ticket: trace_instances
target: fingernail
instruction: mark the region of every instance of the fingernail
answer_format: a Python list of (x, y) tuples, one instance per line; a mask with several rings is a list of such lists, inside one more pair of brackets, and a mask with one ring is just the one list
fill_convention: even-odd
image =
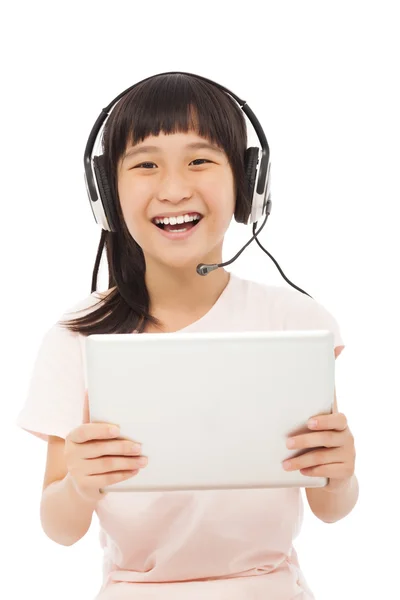
[(109, 430), (110, 434), (115, 436), (118, 435), (119, 435), (120, 431), (119, 427), (117, 426), (111, 426)]
[(283, 468), (286, 470), (290, 469), (291, 465), (291, 462), (289, 461), (284, 461), (283, 464)]
[(148, 462), (148, 458), (146, 457), (141, 457), (138, 461), (139, 466), (146, 466)]
[(295, 444), (295, 440), (293, 438), (289, 438), (286, 443), (287, 447), (290, 448), (294, 448)]
[(310, 419), (308, 422), (308, 426), (309, 428), (313, 428), (317, 427), (318, 423), (319, 422), (315, 419)]
[(142, 448), (141, 444), (137, 443), (133, 443), (131, 447), (131, 451), (134, 453), (138, 454), (140, 453)]

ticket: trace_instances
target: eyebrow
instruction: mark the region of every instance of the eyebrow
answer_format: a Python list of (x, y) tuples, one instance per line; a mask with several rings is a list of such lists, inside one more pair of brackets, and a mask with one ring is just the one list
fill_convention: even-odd
[[(123, 161), (136, 155), (143, 153), (159, 152), (160, 148), (158, 146), (142, 145), (141, 146), (130, 148), (123, 156)], [(215, 145), (211, 144), (207, 142), (193, 142), (185, 146), (186, 149), (208, 149), (218, 153), (223, 154), (224, 152), (222, 149)]]

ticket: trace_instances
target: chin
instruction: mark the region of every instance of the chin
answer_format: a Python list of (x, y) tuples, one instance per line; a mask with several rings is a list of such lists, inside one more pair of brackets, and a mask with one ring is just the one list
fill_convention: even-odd
[(159, 265), (163, 267), (168, 269), (173, 270), (184, 272), (192, 272), (196, 273), (196, 269), (198, 264), (205, 261), (197, 258), (188, 260), (187, 257), (180, 259), (174, 259), (168, 260), (167, 257), (162, 257), (164, 258), (157, 261)]
[(179, 241), (174, 248), (174, 242), (169, 242), (166, 244), (148, 244), (143, 250), (145, 257), (147, 268), (152, 268), (152, 265), (171, 270), (175, 270), (186, 271), (196, 273), (197, 266), (201, 263), (210, 264), (222, 262), (222, 245), (221, 240), (203, 240), (184, 241), (181, 245)]

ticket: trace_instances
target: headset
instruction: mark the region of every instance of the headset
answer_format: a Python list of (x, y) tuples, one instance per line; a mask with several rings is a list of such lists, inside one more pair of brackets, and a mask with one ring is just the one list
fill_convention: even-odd
[[(262, 246), (257, 237), (265, 225), (272, 209), (271, 194), (271, 172), (270, 151), (266, 136), (258, 119), (245, 100), (240, 99), (237, 95), (222, 85), (202, 76), (186, 72), (172, 71), (151, 76), (141, 80), (128, 88), (111, 101), (101, 112), (94, 124), (88, 138), (84, 154), (84, 178), (90, 204), (96, 223), (101, 226), (104, 231), (116, 232), (118, 220), (116, 210), (116, 200), (113, 196), (104, 163), (104, 155), (94, 155), (94, 148), (101, 130), (111, 111), (118, 101), (137, 86), (146, 81), (161, 75), (188, 75), (197, 79), (205, 81), (219, 89), (233, 98), (248, 118), (255, 132), (260, 143), (260, 147), (248, 147), (245, 152), (245, 176), (248, 195), (251, 200), (251, 205), (247, 218), (239, 219), (235, 216), (236, 222), (253, 225), (253, 236), (239, 252), (229, 261), (217, 264), (199, 264), (196, 270), (199, 275), (204, 276), (214, 270), (231, 264), (238, 258), (251, 242), (255, 240), (260, 247), (274, 262), (284, 279), (293, 287), (305, 294), (309, 295), (288, 280), (271, 254)], [(256, 232), (258, 221), (264, 217), (264, 222)]]

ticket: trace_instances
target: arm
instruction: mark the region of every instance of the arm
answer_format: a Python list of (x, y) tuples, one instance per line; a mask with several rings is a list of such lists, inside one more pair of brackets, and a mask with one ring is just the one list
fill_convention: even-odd
[[(344, 414), (338, 412), (335, 390), (333, 410), (331, 414), (325, 415), (317, 415), (307, 423), (311, 432), (288, 438), (287, 443), (288, 448), (308, 451), (283, 462), (283, 468), (289, 471), (298, 470), (305, 475), (326, 477), (330, 480), (324, 488), (306, 488), (306, 493), (310, 508), (315, 515), (323, 521), (332, 523), (349, 514), (356, 504), (358, 497), (358, 482), (354, 472), (356, 455), (353, 436), (348, 426), (347, 420)], [(343, 347), (339, 347), (334, 350), (336, 358)]]
[[(311, 510), (319, 519), (327, 523), (333, 523), (347, 516), (353, 509), (358, 499), (359, 491), (357, 476), (353, 473), (349, 478), (344, 480), (338, 487), (331, 489), (327, 486), (323, 488), (306, 488), (306, 495)], [(335, 393), (333, 413), (338, 413), (337, 401)]]
[(119, 427), (112, 424), (89, 422), (89, 413), (88, 398), (86, 392), (84, 407), (84, 423), (69, 433), (66, 440), (55, 436), (49, 438), (47, 463), (41, 503), (41, 520), (43, 529), (49, 538), (62, 545), (72, 545), (84, 536), (90, 527), (93, 513), (103, 495), (100, 490), (111, 485), (128, 479), (137, 474), (147, 463), (147, 458), (141, 455), (141, 444), (119, 437)]
[(74, 544), (84, 536), (90, 527), (93, 513), (97, 503), (96, 501), (89, 501), (79, 494), (68, 473), (64, 452), (65, 441), (61, 438), (50, 436), (48, 444), (47, 462), (40, 508), (40, 514), (42, 527), (47, 536), (58, 544), (69, 546)]
[(353, 509), (358, 499), (359, 489), (355, 473), (346, 483), (343, 487), (338, 490), (329, 491), (329, 489), (323, 488), (306, 488), (306, 494), (309, 505), (313, 513), (322, 521), (328, 523), (333, 523), (347, 516)]
[[(359, 494), (358, 480), (354, 472), (352, 475), (335, 488), (330, 489), (329, 485), (324, 488), (306, 488), (306, 495), (311, 510), (319, 519), (327, 523), (333, 523), (347, 516), (353, 509), (357, 502)], [(336, 394), (335, 390), (333, 413), (338, 413), (338, 408)], [(338, 357), (343, 347), (337, 347), (335, 350), (335, 358)]]

